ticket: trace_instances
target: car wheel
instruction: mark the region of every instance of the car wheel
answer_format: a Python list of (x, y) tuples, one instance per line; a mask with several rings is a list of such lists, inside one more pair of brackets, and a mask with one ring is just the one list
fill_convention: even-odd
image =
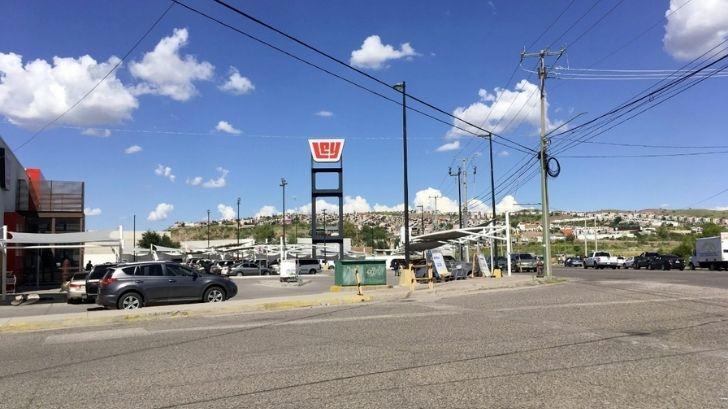
[(203, 302), (221, 302), (225, 300), (225, 293), (223, 289), (216, 286), (214, 286), (207, 289), (203, 297)]
[(143, 301), (141, 295), (135, 292), (130, 292), (123, 295), (119, 300), (117, 305), (118, 309), (131, 310), (141, 308), (143, 305)]
[(312, 270), (309, 270), (309, 274), (314, 275), (318, 272), (314, 269), (310, 269)]
[(242, 272), (238, 272), (237, 275), (238, 277), (242, 277), (244, 274)]

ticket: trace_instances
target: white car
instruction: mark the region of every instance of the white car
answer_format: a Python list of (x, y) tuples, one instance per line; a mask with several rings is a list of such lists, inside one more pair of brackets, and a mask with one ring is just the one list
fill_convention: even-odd
[(86, 280), (88, 276), (89, 272), (80, 272), (74, 274), (69, 282), (67, 292), (67, 303), (75, 303), (84, 301), (87, 299), (86, 284)]

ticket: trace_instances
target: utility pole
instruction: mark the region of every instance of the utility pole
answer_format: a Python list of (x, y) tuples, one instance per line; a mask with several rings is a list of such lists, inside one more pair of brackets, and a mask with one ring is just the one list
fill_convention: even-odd
[(548, 48), (535, 53), (526, 53), (525, 50), (521, 53), (521, 60), (527, 57), (537, 57), (539, 60), (538, 68), (540, 95), (540, 119), (541, 129), (540, 134), (541, 146), (539, 155), (541, 164), (541, 184), (543, 240), (544, 251), (543, 254), (545, 275), (549, 278), (552, 274), (551, 269), (551, 254), (549, 208), (548, 185), (548, 159), (547, 151), (548, 141), (546, 135), (546, 126), (545, 87), (547, 75), (547, 69), (545, 63), (545, 58), (552, 56), (560, 57), (565, 51), (563, 48), (557, 52), (551, 52)]
[[(458, 184), (458, 197), (459, 219), (459, 228), (462, 229), (463, 225), (462, 205), (461, 182), (462, 168), (458, 166), (458, 171), (455, 173), (453, 173), (452, 168), (449, 168), (448, 172), (450, 176), (457, 176)], [(460, 255), (461, 261), (463, 254), (463, 248), (461, 243), (459, 246), (460, 251)]]
[(237, 244), (239, 247), (240, 243), (240, 207), (241, 199), (239, 196), (237, 199), (237, 234), (236, 232), (237, 240)]
[(136, 214), (133, 214), (133, 261), (136, 261)]
[(283, 210), (282, 217), (282, 224), (283, 246), (283, 250), (285, 253), (287, 239), (286, 234), (286, 212), (285, 193), (286, 185), (288, 184), (285, 178), (282, 177), (279, 185), (282, 189), (282, 206)]
[(407, 129), (406, 86), (405, 80), (403, 82), (393, 85), (394, 89), (401, 92), (402, 96), (402, 115), (403, 119), (402, 123), (403, 141), (403, 167), (404, 189), (404, 234), (405, 238), (404, 249), (404, 256), (406, 268), (410, 269), (410, 246), (409, 223), (409, 211), (408, 188), (408, 159), (407, 136)]
[(208, 208), (207, 213), (207, 245), (208, 251), (209, 253), (210, 243), (210, 211)]
[(420, 235), (423, 235), (424, 233), (424, 207), (423, 205), (419, 205), (416, 207), (420, 208), (421, 212), (421, 228)]
[(432, 196), (429, 196), (430, 199), (434, 199), (434, 206), (433, 223), (433, 227), (436, 231), (439, 227), (437, 216), (437, 199), (441, 197), (442, 196), (436, 195)]
[[(492, 223), (493, 229), (495, 229), (496, 221), (496, 203), (494, 183), (494, 172), (493, 151), (493, 147), (492, 134), (488, 134), (489, 146), (489, 151), (490, 173), (491, 195), (492, 219)], [(497, 260), (498, 254), (497, 244), (497, 240), (491, 239), (491, 255), (493, 256), (493, 260)], [(510, 228), (508, 225), (506, 228)]]

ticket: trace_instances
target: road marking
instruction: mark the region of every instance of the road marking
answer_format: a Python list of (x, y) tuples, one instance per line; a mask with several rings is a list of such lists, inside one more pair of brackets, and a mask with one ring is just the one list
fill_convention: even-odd
[(534, 310), (554, 308), (588, 307), (593, 306), (625, 305), (626, 304), (657, 303), (680, 301), (693, 301), (700, 300), (721, 299), (725, 300), (727, 297), (712, 296), (714, 297), (685, 297), (663, 298), (655, 299), (633, 300), (614, 301), (592, 302), (575, 303), (555, 304), (515, 307), (503, 308), (488, 310), (491, 312), (502, 312), (528, 310)]
[(131, 328), (127, 329), (121, 329), (94, 331), (54, 335), (48, 336), (45, 340), (44, 344), (59, 344), (85, 342), (107, 340), (134, 337), (149, 335), (149, 332), (143, 328)]

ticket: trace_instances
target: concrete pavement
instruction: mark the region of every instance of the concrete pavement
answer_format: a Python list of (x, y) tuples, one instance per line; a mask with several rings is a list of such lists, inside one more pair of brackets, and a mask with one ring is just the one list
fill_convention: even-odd
[(169, 320), (141, 321), (107, 327), (4, 334), (0, 357), (0, 407), (209, 408), (269, 407), (282, 408), (494, 407), (561, 408), (726, 408), (728, 404), (728, 289), (643, 280), (574, 280), (563, 284), (471, 293), (441, 292), (425, 297), (328, 307)]

